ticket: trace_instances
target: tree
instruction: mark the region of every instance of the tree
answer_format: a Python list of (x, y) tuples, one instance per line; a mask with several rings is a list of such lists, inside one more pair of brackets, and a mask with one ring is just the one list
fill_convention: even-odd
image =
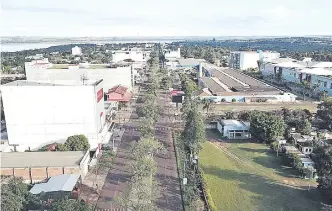
[(317, 167), (317, 172), (319, 177), (318, 182), (319, 183), (318, 188), (328, 197), (332, 200), (332, 147), (326, 144), (324, 145), (318, 145), (315, 149), (315, 156), (314, 154), (313, 159), (315, 161), (316, 169)]
[(130, 151), (132, 156), (136, 159), (138, 159), (144, 157), (148, 155), (152, 157), (153, 157), (154, 154), (159, 154), (163, 152), (164, 150), (164, 146), (159, 142), (153, 138), (144, 138), (137, 142), (133, 142)]
[(277, 139), (277, 137), (281, 136), (283, 135), (285, 130), (284, 126), (284, 122), (282, 118), (268, 113), (260, 112), (252, 116), (250, 124), (250, 132), (254, 135), (258, 137), (260, 139), (265, 142), (270, 143)]
[(204, 211), (205, 209), (205, 205), (203, 201), (197, 196), (196, 197), (192, 202), (189, 207), (189, 210), (192, 211)]
[(317, 118), (323, 121), (323, 126), (332, 131), (332, 98), (326, 98), (323, 102), (318, 105), (317, 116)]
[(211, 105), (211, 101), (209, 99), (203, 98), (202, 102), (203, 104), (203, 110), (207, 109), (206, 110), (207, 114), (208, 113)]
[(299, 126), (299, 132), (306, 135), (310, 135), (311, 133), (311, 124), (309, 120), (307, 119), (305, 119), (299, 122), (300, 123)]
[(75, 135), (67, 138), (66, 143), (65, 141), (63, 149), (68, 149), (70, 151), (85, 151), (89, 149), (90, 149), (90, 145), (88, 139), (83, 135)]
[(52, 211), (62, 211), (66, 210), (71, 211), (91, 211), (93, 210), (92, 207), (86, 204), (73, 199), (63, 198), (61, 198), (52, 203)]
[(34, 209), (39, 209), (42, 203), (42, 201), (28, 191), (28, 185), (24, 183), (23, 182), (22, 178), (18, 178), (10, 177), (12, 178), (7, 178), (8, 181), (7, 181), (1, 185), (1, 210), (12, 211), (16, 211)]
[(198, 107), (196, 103), (193, 103), (191, 109), (186, 117), (186, 122), (185, 127), (183, 133), (183, 138), (186, 146), (189, 150), (190, 154), (192, 154), (197, 155), (199, 151), (201, 148), (201, 143), (205, 142), (206, 137), (205, 132), (205, 127), (202, 115), (201, 114), (198, 110)]
[(226, 112), (225, 114), (225, 118), (228, 119), (234, 119), (235, 118), (235, 114), (232, 112)]
[(153, 137), (154, 135), (155, 130), (154, 125), (154, 120), (150, 119), (147, 119), (143, 121), (142, 122), (140, 126), (140, 130), (141, 136), (145, 138), (149, 137)]
[(298, 154), (293, 153), (289, 153), (288, 155), (287, 153), (287, 158), (288, 158), (290, 163), (296, 170), (302, 174), (303, 174), (304, 170), (303, 167), (302, 162)]
[(136, 182), (137, 181), (141, 180), (146, 177), (148, 177), (155, 174), (157, 170), (157, 166), (155, 161), (154, 161), (153, 157), (149, 156), (145, 156), (138, 159), (133, 162), (129, 163), (129, 168), (132, 173), (132, 181)]

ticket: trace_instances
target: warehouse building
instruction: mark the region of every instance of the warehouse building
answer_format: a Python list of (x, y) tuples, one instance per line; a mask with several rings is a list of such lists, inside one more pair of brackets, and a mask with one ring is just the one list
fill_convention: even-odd
[(101, 143), (107, 143), (111, 134), (108, 131), (110, 124), (109, 110), (105, 110), (103, 84), (103, 80), (95, 81), (85, 81), (83, 85), (73, 81), (70, 85), (68, 80), (66, 84), (60, 83), (47, 83), (19, 80), (1, 86), (2, 97), (7, 129), (8, 141), (9, 145), (16, 151), (34, 150), (55, 142), (60, 143), (64, 143), (69, 136), (81, 134), (85, 135), (88, 139), (92, 149), (99, 149)]
[(260, 66), (260, 71), (264, 78), (265, 77), (279, 78), (285, 82), (299, 84), (305, 81), (311, 85), (311, 87), (316, 87), (318, 91), (323, 92), (323, 91), (327, 92), (329, 96), (332, 96), (332, 62), (315, 62), (308, 58), (302, 61), (297, 60), (290, 58), (280, 58), (269, 61), (262, 62)]
[(43, 181), (51, 177), (60, 175), (65, 174), (75, 174), (80, 175), (82, 179), (85, 177), (88, 172), (88, 168), (90, 160), (90, 155), (89, 151), (84, 152), (84, 151), (59, 151), (55, 152), (17, 152), (1, 153), (1, 175), (20, 177), (27, 183), (33, 183)]
[(274, 87), (264, 83), (247, 75), (246, 75), (239, 71), (229, 68), (224, 68), (218, 67), (214, 65), (205, 63), (201, 63), (199, 67), (198, 75), (199, 77), (198, 81), (201, 88), (207, 88), (211, 94), (204, 97), (214, 102), (291, 102), (296, 100), (296, 96), (294, 94), (282, 92), (282, 91)]
[(83, 79), (94, 80), (99, 80), (103, 78), (104, 90), (109, 90), (114, 86), (120, 84), (127, 87), (131, 90), (134, 85), (134, 72), (132, 66), (129, 64), (121, 65), (97, 64), (90, 64), (86, 63), (76, 64), (53, 64), (48, 61), (48, 58), (43, 60), (37, 60), (30, 62), (25, 63), (26, 76), (27, 80), (34, 81), (42, 81), (48, 83), (52, 83), (55, 81), (75, 81), (79, 82)]

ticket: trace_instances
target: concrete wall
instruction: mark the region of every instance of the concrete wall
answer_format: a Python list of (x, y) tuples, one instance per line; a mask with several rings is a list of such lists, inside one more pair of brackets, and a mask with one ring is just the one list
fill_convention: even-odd
[(44, 167), (22, 168), (1, 168), (1, 175), (4, 175), (18, 177), (22, 177), (25, 182), (28, 183), (33, 183), (43, 181), (53, 176), (55, 176), (63, 174), (80, 174), (82, 177), (82, 179), (86, 176), (88, 167), (88, 163), (84, 163), (82, 167), (85, 169), (81, 169), (79, 166), (71, 167)]
[(93, 80), (98, 80), (103, 79), (104, 92), (107, 92), (111, 88), (116, 85), (120, 84), (126, 86), (131, 90), (134, 84), (131, 66), (125, 67), (112, 68), (90, 69), (75, 69), (71, 70), (67, 69), (44, 69), (32, 66), (31, 67), (27, 62), (25, 66), (27, 80), (33, 80), (49, 82), (65, 80), (77, 81), (81, 82), (81, 76), (83, 75), (87, 76), (88, 79)]
[[(233, 98), (234, 100), (235, 98), (236, 102), (245, 102), (245, 98), (249, 97), (253, 97), (249, 95), (248, 96), (242, 95), (238, 95), (240, 96), (233, 95), (235, 96), (202, 96), (199, 98), (205, 98), (210, 100), (213, 102), (221, 102), (223, 98), (224, 100), (225, 98), (225, 102), (232, 102)], [(275, 101), (282, 102), (295, 102), (296, 98), (296, 96), (290, 93), (286, 93), (283, 95), (255, 95), (255, 98), (269, 98), (274, 97), (278, 99)]]
[[(21, 151), (27, 150), (30, 146), (31, 150), (37, 149), (47, 144), (55, 142), (63, 143), (70, 135), (84, 134), (90, 141), (91, 148), (97, 147), (98, 139), (98, 134), (102, 128), (102, 124), (105, 120), (104, 99), (102, 98), (97, 104), (97, 92), (102, 88), (101, 84), (95, 88), (94, 86), (1, 86), (4, 110), (6, 117), (6, 121), (9, 144), (19, 145), (16, 150)], [(102, 116), (99, 114), (104, 113)]]
[(225, 129), (223, 132), (223, 126), (219, 123), (221, 122), (217, 122), (217, 127), (218, 131), (223, 135), (221, 136), (225, 136), (223, 137), (227, 136), (227, 132)]

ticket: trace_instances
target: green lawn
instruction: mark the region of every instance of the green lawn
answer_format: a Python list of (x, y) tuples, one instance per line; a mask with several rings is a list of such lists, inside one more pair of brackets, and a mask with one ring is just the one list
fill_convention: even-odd
[(229, 150), (237, 156), (241, 154), (241, 158), (246, 159), (250, 167), (241, 163), (223, 152), (210, 142), (205, 142), (200, 153), (200, 164), (203, 168), (208, 188), (215, 204), (219, 210), (228, 211), (236, 211), (240, 210), (253, 211), (259, 210), (264, 211), (284, 211), (307, 210), (309, 211), (320, 210), (319, 193), (314, 189), (309, 191), (295, 188), (282, 184), (279, 179), (283, 179), (293, 175), (294, 171), (280, 166), (281, 159), (269, 154), (266, 147), (262, 144), (250, 143), (244, 143), (228, 144)]

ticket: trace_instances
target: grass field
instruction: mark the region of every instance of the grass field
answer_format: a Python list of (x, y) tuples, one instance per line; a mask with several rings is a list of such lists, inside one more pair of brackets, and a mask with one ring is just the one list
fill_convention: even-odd
[[(236, 143), (226, 143), (227, 151), (236, 156), (241, 156), (241, 160), (245, 160), (245, 163), (243, 163), (223, 151), (214, 144), (206, 141), (200, 154), (200, 164), (203, 168), (205, 177), (209, 191), (218, 210), (229, 211), (245, 210), (248, 211), (286, 211), (307, 210), (309, 211), (320, 210), (320, 193), (315, 189), (307, 190), (307, 186), (308, 182), (292, 177), (296, 174), (292, 169), (282, 166), (282, 159), (268, 153), (268, 148), (261, 144), (240, 142)], [(298, 184), (298, 188), (294, 187)]]

